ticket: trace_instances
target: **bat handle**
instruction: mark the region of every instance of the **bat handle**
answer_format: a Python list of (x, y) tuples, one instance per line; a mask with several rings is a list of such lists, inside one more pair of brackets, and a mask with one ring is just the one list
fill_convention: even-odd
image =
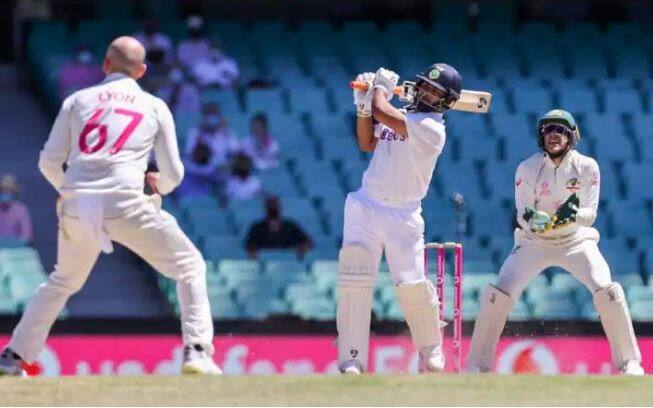
[[(361, 91), (367, 91), (368, 88), (367, 83), (359, 81), (350, 81), (349, 85), (351, 89), (353, 89)], [(403, 93), (403, 87), (401, 86), (396, 86), (394, 90), (394, 94), (397, 95), (402, 95)]]

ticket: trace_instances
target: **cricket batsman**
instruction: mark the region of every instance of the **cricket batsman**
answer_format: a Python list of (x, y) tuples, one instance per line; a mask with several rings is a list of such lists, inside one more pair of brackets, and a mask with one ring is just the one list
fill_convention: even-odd
[(51, 327), (70, 296), (82, 288), (100, 252), (112, 253), (112, 240), (125, 245), (166, 276), (177, 281), (177, 292), (180, 303), (184, 348), (182, 372), (218, 375), (221, 371), (213, 360), (213, 327), (206, 287), (206, 266), (200, 253), (182, 231), (173, 217), (161, 209), (152, 197), (144, 194), (148, 155), (153, 148), (160, 172), (147, 174), (147, 182), (152, 191), (167, 195), (182, 181), (184, 169), (180, 160), (172, 114), (163, 101), (143, 91), (136, 81), (146, 73), (144, 47), (132, 37), (119, 37), (109, 45), (103, 65), (106, 78), (100, 84), (75, 92), (64, 101), (39, 159), (39, 169), (60, 195), (57, 263), (47, 282), (40, 286), (29, 303), (8, 344), (0, 356), (0, 375), (25, 376), (22, 364), (34, 362), (42, 350)]
[(609, 342), (613, 361), (617, 369), (626, 375), (643, 375), (640, 351), (636, 340), (624, 291), (620, 284), (612, 281), (609, 267), (598, 248), (599, 232), (592, 227), (597, 215), (600, 186), (600, 171), (596, 161), (577, 152), (574, 148), (580, 138), (579, 129), (572, 115), (560, 109), (548, 112), (539, 120), (537, 128), (538, 144), (542, 150), (524, 161), (517, 168), (515, 182), (515, 198), (519, 228), (514, 233), (515, 241), (513, 249), (502, 265), (495, 285), (487, 285), (482, 294), (480, 311), (476, 320), (467, 363), (469, 372), (488, 372), (492, 370), (496, 347), (511, 308), (529, 282), (544, 269), (555, 265), (566, 269), (590, 290)]
[(374, 284), (381, 257), (384, 252), (396, 287), (397, 298), (411, 332), (413, 341), (419, 352), (420, 372), (441, 372), (445, 366), (441, 347), (440, 320), (436, 291), (425, 275), (423, 258), (424, 242), (424, 221), (421, 214), (421, 201), (426, 195), (437, 160), (444, 146), (446, 136), (443, 115), (458, 99), (462, 89), (462, 78), (454, 68), (446, 64), (437, 63), (432, 65), (415, 78), (413, 101), (404, 109), (398, 110), (389, 103), (398, 80), (398, 74), (381, 67), (376, 73), (362, 73), (355, 80), (367, 83), (367, 91), (354, 91), (354, 101), (357, 111), (357, 139), (361, 151), (373, 152), (373, 157), (363, 176), (362, 187), (357, 191), (348, 194), (345, 204), (343, 242), (339, 257), (338, 304), (337, 308), (338, 358), (340, 372), (347, 374), (361, 374), (367, 370), (371, 312)]

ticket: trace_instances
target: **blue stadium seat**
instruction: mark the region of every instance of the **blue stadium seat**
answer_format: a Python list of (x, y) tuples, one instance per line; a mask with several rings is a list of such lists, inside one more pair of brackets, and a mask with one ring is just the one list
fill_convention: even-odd
[(238, 114), (242, 112), (241, 106), (237, 94), (233, 91), (206, 90), (202, 92), (201, 97), (203, 103), (215, 102), (219, 104), (222, 113), (227, 116), (235, 113)]
[(536, 88), (517, 88), (512, 91), (514, 105), (517, 112), (532, 113), (539, 115), (549, 110), (552, 105), (552, 99), (550, 91), (542, 87)]
[(568, 300), (564, 300), (553, 302), (549, 301), (545, 297), (542, 301), (532, 305), (532, 315), (534, 319), (551, 320), (557, 320), (576, 319), (580, 317), (578, 307), (575, 302)]
[(605, 111), (612, 113), (638, 113), (642, 111), (642, 103), (640, 94), (634, 90), (609, 90), (605, 92)]
[(489, 203), (484, 205), (480, 205), (472, 209), (473, 223), (473, 228), (475, 236), (509, 235), (512, 234), (513, 229), (512, 222), (512, 210), (508, 211), (502, 206), (495, 203)]
[(483, 115), (475, 115), (467, 117), (464, 115), (451, 115), (446, 118), (447, 133), (459, 137), (464, 137), (466, 138), (482, 136), (487, 136), (489, 132), (486, 119)]
[(527, 303), (522, 299), (518, 299), (513, 306), (508, 317), (508, 321), (520, 321), (529, 320), (531, 317), (530, 309)]
[(602, 114), (598, 113), (591, 113), (589, 112), (582, 116), (583, 120), (580, 124), (581, 139), (584, 131), (593, 137), (597, 138), (601, 137), (605, 137), (608, 135), (621, 135), (625, 136), (626, 132), (623, 125), (623, 122), (619, 114), (610, 112)]
[(589, 88), (560, 88), (558, 92), (559, 101), (562, 108), (573, 113), (577, 113), (598, 112), (598, 98), (595, 92)]
[(325, 89), (317, 87), (309, 88), (296, 88), (296, 87), (289, 90), (289, 95), (291, 111), (303, 113), (311, 113), (314, 115), (323, 115), (329, 110), (327, 103), (326, 93)]
[[(518, 161), (504, 162), (498, 162), (488, 162), (485, 168), (485, 172), (487, 183), (491, 191), (491, 195), (494, 200), (507, 200), (514, 201), (514, 190), (515, 176), (518, 164)], [(512, 149), (512, 145), (508, 145), (507, 148)]]
[(649, 235), (653, 233), (653, 227), (649, 213), (644, 203), (640, 202), (635, 202), (621, 203), (612, 207), (613, 226), (616, 234), (619, 236), (635, 238), (642, 235)]
[(648, 55), (648, 51), (645, 45), (638, 46), (631, 43), (622, 43), (615, 47), (612, 52), (612, 58), (614, 62), (615, 75), (619, 78), (642, 79), (651, 77), (651, 64)]
[[(594, 79), (608, 76), (607, 63), (603, 49), (600, 46), (592, 45), (597, 43), (588, 43), (581, 47), (574, 47), (573, 51), (568, 49), (567, 60), (571, 62), (572, 75), (577, 78), (586, 79)], [(577, 37), (574, 42), (578, 41)]]
[[(605, 137), (608, 135), (600, 134), (586, 134), (592, 138), (594, 157), (597, 161), (607, 161), (611, 160), (626, 161), (631, 161), (634, 157), (634, 150), (629, 138), (625, 135), (616, 135), (616, 137)], [(581, 139), (583, 130), (581, 127)]]
[(468, 134), (465, 136), (454, 138), (448, 142), (452, 143), (457, 146), (460, 160), (465, 161), (481, 160), (486, 161), (495, 161), (498, 157), (498, 147), (497, 140), (488, 136), (487, 134)]
[(285, 104), (279, 89), (255, 89), (253, 90), (248, 90), (245, 94), (245, 105), (248, 112), (264, 111), (271, 115), (281, 115), (286, 113)]
[(648, 300), (644, 301), (640, 301), (632, 305), (630, 309), (631, 318), (636, 321), (653, 321), (653, 301)]
[(223, 235), (213, 234), (205, 238), (202, 247), (202, 252), (205, 258), (214, 261), (223, 258), (232, 258), (241, 259), (245, 257), (245, 252), (243, 247), (243, 243), (235, 239), (233, 235)]
[(627, 195), (629, 199), (653, 199), (653, 163), (649, 162), (643, 163), (625, 163), (622, 170), (626, 185)]

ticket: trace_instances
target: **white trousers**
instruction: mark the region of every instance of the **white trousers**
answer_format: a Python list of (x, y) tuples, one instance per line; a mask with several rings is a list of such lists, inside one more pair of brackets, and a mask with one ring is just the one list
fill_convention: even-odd
[[(149, 197), (142, 196), (112, 206), (104, 214), (123, 214), (115, 218), (102, 218), (100, 229), (106, 237), (127, 247), (145, 260), (162, 274), (177, 281), (177, 293), (181, 308), (182, 331), (184, 344), (199, 344), (212, 353), (213, 326), (206, 286), (206, 265), (200, 253), (179, 227), (173, 216), (157, 208)], [(59, 220), (57, 263), (47, 282), (40, 286), (29, 303), (19, 323), (14, 330), (9, 346), (26, 362), (33, 362), (42, 350), (51, 327), (70, 296), (81, 289), (105, 244), (97, 232), (97, 226), (75, 216), (75, 203), (71, 200), (63, 204), (65, 213)]]
[(372, 256), (372, 268), (376, 275), (384, 251), (389, 268), (395, 284), (419, 281), (425, 278), (423, 249), (424, 245), (424, 221), (421, 214), (421, 207), (406, 209), (390, 207), (368, 199), (360, 190), (348, 194), (345, 204), (344, 219), (343, 246), (357, 244), (366, 248)]
[(518, 299), (525, 287), (533, 279), (547, 267), (557, 266), (566, 270), (582, 283), (593, 293), (611, 282), (611, 275), (609, 267), (602, 255), (595, 240), (591, 239), (586, 239), (574, 244), (562, 246), (548, 246), (540, 245), (524, 239), (519, 239), (519, 231), (517, 231), (514, 249), (506, 259), (501, 267), (496, 286), (514, 299)]

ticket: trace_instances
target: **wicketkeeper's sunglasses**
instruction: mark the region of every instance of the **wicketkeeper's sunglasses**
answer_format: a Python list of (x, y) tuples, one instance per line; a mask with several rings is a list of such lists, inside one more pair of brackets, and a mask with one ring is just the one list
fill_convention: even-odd
[(571, 137), (573, 136), (573, 131), (567, 127), (563, 125), (557, 124), (550, 124), (542, 126), (541, 134), (548, 134), (552, 133), (568, 135), (566, 136)]

